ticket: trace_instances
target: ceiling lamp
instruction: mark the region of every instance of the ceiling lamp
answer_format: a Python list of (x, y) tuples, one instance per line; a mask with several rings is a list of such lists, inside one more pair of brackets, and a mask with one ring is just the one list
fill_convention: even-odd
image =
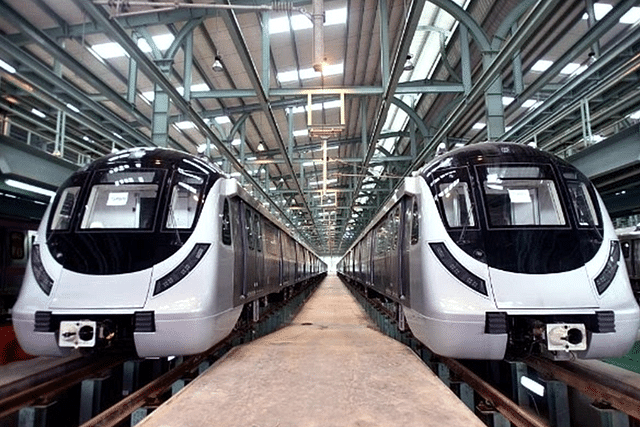
[(414, 65), (412, 61), (413, 56), (412, 54), (408, 54), (403, 68), (405, 72), (406, 71), (410, 71), (414, 69)]
[(219, 72), (223, 71), (224, 68), (221, 61), (221, 56), (217, 55), (216, 54), (214, 62), (212, 65), (212, 70), (215, 72)]

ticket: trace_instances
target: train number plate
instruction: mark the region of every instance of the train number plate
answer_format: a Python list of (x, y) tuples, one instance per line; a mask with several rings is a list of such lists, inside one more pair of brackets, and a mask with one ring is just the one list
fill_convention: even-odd
[(75, 348), (82, 347), (91, 347), (95, 346), (96, 330), (96, 322), (88, 320), (81, 320), (79, 321), (61, 321), (60, 325), (58, 342), (60, 347), (71, 347)]

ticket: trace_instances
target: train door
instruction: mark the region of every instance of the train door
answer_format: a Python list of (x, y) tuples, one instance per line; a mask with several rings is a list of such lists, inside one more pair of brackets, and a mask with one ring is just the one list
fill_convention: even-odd
[(257, 243), (255, 224), (255, 214), (251, 208), (243, 202), (242, 205), (241, 214), (243, 229), (243, 271), (242, 294), (247, 297), (251, 297), (256, 293), (256, 289), (258, 285), (258, 258), (256, 249)]
[(401, 299), (405, 298), (408, 303), (409, 286), (410, 282), (409, 271), (410, 273), (409, 252), (410, 247), (413, 212), (415, 202), (414, 198), (405, 197), (400, 206), (400, 210), (398, 240), (398, 265), (399, 295)]
[(240, 297), (246, 295), (246, 287), (244, 271), (245, 271), (245, 250), (247, 245), (245, 232), (244, 203), (235, 197), (234, 199), (229, 200), (230, 216), (230, 220), (232, 228), (231, 236), (233, 244), (234, 258), (234, 296), (236, 304), (241, 304)]
[(253, 213), (254, 229), (256, 248), (255, 254), (256, 256), (256, 286), (254, 283), (257, 292), (265, 288), (265, 257), (263, 233), (263, 220), (261, 215), (254, 211)]

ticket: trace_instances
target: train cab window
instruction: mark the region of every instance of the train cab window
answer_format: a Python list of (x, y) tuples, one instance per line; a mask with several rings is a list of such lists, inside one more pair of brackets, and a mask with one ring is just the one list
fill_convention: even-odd
[(534, 166), (502, 165), (500, 166), (479, 168), (483, 183), (482, 186), (489, 225), (493, 227), (528, 226), (544, 226), (565, 225), (566, 221), (551, 170), (546, 166)]
[(68, 187), (62, 192), (55, 210), (51, 226), (51, 230), (68, 230), (70, 226), (72, 213), (76, 203), (80, 187)]
[(583, 227), (596, 226), (600, 225), (598, 216), (592, 199), (585, 184), (579, 181), (567, 181), (567, 185), (573, 206), (578, 222), (578, 226)]
[(230, 212), (230, 208), (228, 199), (225, 199), (223, 204), (222, 225), (221, 236), (222, 234), (222, 243), (225, 245), (231, 245), (231, 227)]
[(86, 210), (83, 216), (80, 229), (134, 229), (145, 230), (152, 229), (156, 211), (158, 190), (163, 175), (163, 171), (134, 170), (115, 168), (108, 171), (103, 171), (97, 174), (97, 178), (91, 188)]
[(198, 208), (202, 198), (202, 191), (205, 181), (205, 177), (190, 171), (186, 171), (179, 168), (174, 177), (174, 182), (172, 190), (168, 214), (166, 223), (166, 227), (170, 229), (188, 229), (192, 227), (198, 212)]
[(419, 214), (418, 203), (414, 198), (412, 205), (411, 212), (411, 244), (414, 245), (418, 243), (420, 234), (419, 219)]
[(474, 227), (476, 224), (468, 181), (468, 172), (466, 168), (457, 168), (445, 171), (437, 178), (432, 182), (432, 190), (438, 205), (441, 211), (441, 215), (449, 228)]

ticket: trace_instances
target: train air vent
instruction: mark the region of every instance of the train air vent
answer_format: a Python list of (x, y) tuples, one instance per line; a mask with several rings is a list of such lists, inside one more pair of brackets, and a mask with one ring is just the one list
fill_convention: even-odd
[(437, 257), (447, 270), (463, 283), (472, 289), (488, 297), (485, 281), (470, 272), (456, 260), (446, 247), (445, 244), (440, 242), (441, 243), (429, 243), (429, 245)]
[(503, 312), (486, 312), (485, 329), (485, 333), (490, 334), (507, 334), (507, 313)]
[(611, 241), (609, 254), (606, 265), (600, 273), (595, 279), (595, 283), (599, 294), (603, 294), (610, 285), (615, 277), (618, 269), (618, 264), (620, 257), (620, 246), (619, 241)]
[(34, 332), (52, 332), (52, 313), (47, 311), (35, 311), (35, 317)]
[(134, 313), (134, 332), (156, 332), (154, 313), (153, 311), (138, 311)]
[(594, 332), (599, 333), (612, 333), (616, 332), (615, 325), (615, 315), (614, 311), (597, 311), (596, 314), (596, 323)]

